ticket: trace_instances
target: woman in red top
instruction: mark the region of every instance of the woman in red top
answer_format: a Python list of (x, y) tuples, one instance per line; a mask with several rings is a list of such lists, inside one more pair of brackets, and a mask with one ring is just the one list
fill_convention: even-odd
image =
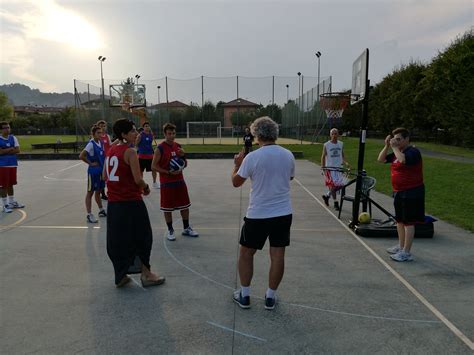
[(136, 256), (141, 260), (141, 282), (143, 287), (159, 285), (165, 281), (165, 277), (160, 277), (150, 271), (150, 257), (153, 237), (148, 213), (141, 194), (147, 195), (151, 192), (148, 185), (142, 178), (136, 150), (132, 148), (137, 136), (137, 132), (133, 122), (126, 119), (120, 119), (115, 122), (113, 129), (119, 143), (110, 147), (105, 163), (104, 172), (107, 176), (109, 201), (107, 209), (107, 252), (113, 264), (115, 272), (115, 283), (117, 287), (122, 287), (132, 280), (127, 274), (129, 267), (133, 265)]

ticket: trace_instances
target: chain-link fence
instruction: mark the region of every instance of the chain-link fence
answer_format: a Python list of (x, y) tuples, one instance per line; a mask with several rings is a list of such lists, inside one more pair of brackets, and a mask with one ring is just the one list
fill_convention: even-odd
[(159, 137), (163, 123), (170, 122), (176, 125), (178, 137), (187, 137), (188, 143), (213, 144), (236, 143), (233, 139), (242, 135), (245, 128), (256, 118), (267, 115), (280, 124), (280, 139), (287, 139), (287, 143), (308, 142), (314, 141), (325, 126), (326, 118), (324, 111), (319, 108), (319, 95), (331, 91), (331, 77), (320, 78), (318, 86), (318, 78), (305, 76), (287, 77), (274, 76), (254, 78), (248, 77), (206, 77), (202, 76), (194, 79), (182, 80), (167, 77), (155, 80), (140, 80), (139, 84), (146, 86), (146, 107), (124, 110), (120, 107), (110, 107), (109, 102), (110, 98), (109, 85), (122, 85), (126, 80), (104, 80), (104, 94), (102, 95), (102, 84), (100, 80), (74, 80), (76, 108), (76, 130), (78, 136), (87, 135), (92, 124), (102, 119), (106, 120), (110, 127), (117, 118), (124, 117), (134, 120), (138, 126), (145, 121), (149, 121), (153, 130)]

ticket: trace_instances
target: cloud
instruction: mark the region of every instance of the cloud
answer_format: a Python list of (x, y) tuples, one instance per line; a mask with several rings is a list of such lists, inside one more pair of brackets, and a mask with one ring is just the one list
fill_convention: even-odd
[(6, 1), (0, 13), (2, 44), (2, 54), (0, 58), (0, 62), (13, 77), (41, 84), (44, 88), (48, 87), (45, 81), (38, 76), (32, 73), (35, 61), (31, 48), (43, 41), (61, 44), (58, 51), (64, 50), (65, 45), (82, 50), (95, 50), (104, 46), (98, 32), (92, 24), (76, 13), (59, 5), (53, 0)]

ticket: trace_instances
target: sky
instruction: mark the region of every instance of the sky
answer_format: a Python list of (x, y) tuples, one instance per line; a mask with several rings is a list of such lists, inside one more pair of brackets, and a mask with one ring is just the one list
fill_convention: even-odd
[(236, 75), (249, 78), (267, 77), (261, 80), (242, 79), (241, 85), (257, 86), (276, 75), (279, 95), (298, 96), (298, 72), (302, 72), (306, 88), (314, 86), (318, 75), (318, 61), (314, 53), (320, 51), (320, 78), (332, 77), (332, 91), (347, 89), (351, 86), (352, 64), (365, 48), (370, 48), (370, 62), (369, 78), (372, 84), (379, 82), (396, 67), (415, 60), (427, 63), (455, 39), (473, 26), (473, 0), (332, 0), (280, 1), (258, 0), (249, 1), (225, 0), (198, 1), (122, 0), (42, 0), (26, 1), (0, 0), (0, 84), (21, 83), (45, 92), (72, 92), (74, 78), (100, 88), (100, 63), (97, 58), (101, 55), (107, 57), (103, 64), (103, 72), (106, 84), (119, 83), (127, 77), (140, 75), (140, 83), (147, 85), (147, 92), (154, 97), (148, 101), (157, 101), (157, 85), (164, 86), (165, 75), (177, 85), (191, 85), (199, 92), (200, 76), (211, 77), (219, 91), (219, 82), (233, 87)]

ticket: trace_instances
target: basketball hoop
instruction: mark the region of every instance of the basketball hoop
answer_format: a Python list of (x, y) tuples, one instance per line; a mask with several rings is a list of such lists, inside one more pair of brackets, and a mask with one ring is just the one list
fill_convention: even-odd
[(344, 111), (348, 106), (350, 102), (350, 94), (341, 92), (336, 92), (332, 93), (325, 93), (320, 95), (320, 104), (321, 108), (325, 110), (329, 122), (332, 126), (340, 123)]

